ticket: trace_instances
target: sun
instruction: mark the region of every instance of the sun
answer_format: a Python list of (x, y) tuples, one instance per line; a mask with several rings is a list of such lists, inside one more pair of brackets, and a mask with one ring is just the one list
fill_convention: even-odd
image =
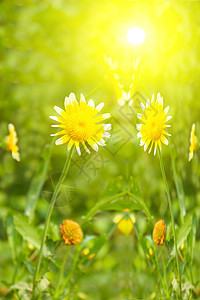
[(130, 44), (135, 45), (135, 46), (139, 45), (143, 43), (145, 39), (145, 33), (143, 29), (139, 27), (133, 27), (129, 29), (127, 33), (127, 38)]

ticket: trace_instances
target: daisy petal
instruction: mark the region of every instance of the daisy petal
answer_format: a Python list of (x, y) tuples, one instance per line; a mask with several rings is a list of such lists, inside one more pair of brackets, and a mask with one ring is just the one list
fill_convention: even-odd
[(168, 116), (167, 119), (168, 122), (172, 117), (173, 116)]
[(81, 156), (81, 154), (80, 147), (78, 146), (76, 146), (76, 149), (79, 156)]
[(141, 129), (142, 124), (136, 124), (136, 127), (139, 132)]
[(74, 93), (70, 93), (69, 98), (71, 101), (71, 102), (75, 102), (73, 101), (77, 102), (76, 99), (75, 94)]
[(54, 134), (49, 135), (51, 136), (58, 136), (59, 135), (66, 134), (66, 130), (62, 130)]
[(110, 118), (110, 113), (106, 113), (101, 115), (103, 119), (107, 119)]
[(87, 147), (85, 143), (86, 142), (82, 142), (82, 144), (85, 150), (89, 155), (90, 153), (90, 151)]
[(155, 145), (154, 151), (154, 155), (155, 157), (157, 146), (158, 145)]
[(140, 143), (139, 145), (142, 146), (146, 143), (144, 142), (141, 138)]
[(87, 141), (90, 146), (96, 151), (98, 151), (98, 145), (91, 139), (90, 139)]
[(147, 109), (150, 105), (150, 103), (149, 98), (146, 103), (146, 107)]
[(96, 143), (101, 146), (106, 146), (105, 141), (102, 139)]
[(165, 145), (168, 145), (168, 141), (163, 135), (161, 139), (162, 141)]
[(137, 114), (137, 118), (141, 119), (142, 118), (142, 114), (138, 113)]
[(169, 106), (167, 106), (164, 110), (166, 116), (169, 110)]
[(63, 116), (64, 113), (65, 115), (65, 111), (58, 107), (59, 106), (54, 106), (55, 111), (60, 115)]
[(55, 142), (56, 145), (61, 145), (68, 142), (70, 138), (70, 137), (66, 135), (64, 136), (63, 136), (57, 140)]
[(69, 152), (70, 148), (71, 149), (75, 142), (73, 139), (71, 139), (68, 144), (67, 147)]
[(105, 132), (103, 135), (103, 137), (110, 138), (111, 134), (109, 132)]
[(104, 102), (100, 103), (99, 105), (97, 105), (95, 109), (99, 112), (100, 112), (104, 105)]
[(103, 124), (104, 130), (106, 131), (111, 130), (112, 126), (111, 128), (111, 124)]
[(86, 103), (86, 101), (84, 96), (81, 92), (80, 98), (80, 102)]
[(143, 111), (145, 110), (145, 105), (141, 102), (140, 104)]
[(92, 107), (94, 110), (95, 104), (94, 106), (94, 102), (91, 98), (88, 103), (88, 106)]
[(161, 105), (163, 106), (163, 96), (162, 98), (160, 93), (158, 93), (157, 96), (157, 102)]
[(69, 98), (70, 97), (65, 97), (64, 104), (65, 108), (67, 108), (65, 107), (71, 103), (71, 102)]
[(57, 118), (59, 117), (53, 116), (49, 116), (49, 118), (58, 122), (59, 122), (61, 121)]

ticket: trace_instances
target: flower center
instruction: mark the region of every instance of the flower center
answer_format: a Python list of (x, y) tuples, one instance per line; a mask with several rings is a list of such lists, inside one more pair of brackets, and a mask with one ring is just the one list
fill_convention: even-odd
[(162, 134), (163, 126), (159, 119), (155, 117), (151, 122), (150, 127), (149, 133), (150, 137), (150, 139), (154, 141), (158, 141), (160, 138)]
[(85, 123), (81, 121), (77, 124), (81, 127), (85, 127)]
[(94, 135), (98, 127), (95, 122), (95, 118), (89, 115), (86, 115), (80, 111), (67, 116), (69, 117), (66, 119), (65, 128), (69, 136), (74, 140), (79, 142), (88, 140), (89, 139)]
[(141, 129), (141, 131), (144, 137), (146, 137), (147, 140), (150, 140), (154, 142), (158, 141), (161, 138), (164, 124), (164, 122), (163, 118), (158, 115), (154, 116), (149, 116), (145, 124), (142, 124)]

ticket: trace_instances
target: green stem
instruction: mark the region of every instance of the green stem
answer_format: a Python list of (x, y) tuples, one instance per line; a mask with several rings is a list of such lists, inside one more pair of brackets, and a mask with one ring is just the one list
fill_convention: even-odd
[(120, 193), (115, 195), (111, 197), (98, 202), (88, 213), (83, 220), (81, 226), (82, 226), (89, 221), (89, 219), (93, 217), (96, 213), (103, 205), (107, 204), (113, 200), (115, 200), (115, 199), (123, 196), (127, 194), (127, 192), (122, 192)]
[(77, 247), (76, 252), (76, 254), (74, 258), (73, 264), (71, 270), (63, 283), (57, 296), (59, 296), (63, 291), (67, 285), (69, 281), (72, 277), (76, 267), (79, 257), (81, 249), (81, 247)]
[[(161, 274), (159, 264), (158, 262), (157, 249), (155, 244), (154, 247), (155, 259), (158, 275), (159, 277), (164, 291), (167, 296), (166, 288), (165, 290), (165, 285)], [(168, 300), (168, 297), (167, 298)]]
[(166, 295), (169, 300), (169, 293), (167, 280), (166, 269), (165, 263), (164, 259), (162, 245), (160, 248), (161, 252), (162, 264), (163, 266), (164, 278), (166, 289)]
[(58, 182), (56, 186), (53, 194), (51, 200), (46, 218), (45, 223), (42, 239), (36, 267), (36, 269), (33, 281), (33, 290), (32, 299), (35, 299), (35, 291), (36, 285), (38, 281), (40, 267), (42, 259), (43, 254), (43, 250), (45, 243), (49, 225), (52, 212), (53, 212), (54, 205), (59, 192), (62, 184), (68, 172), (73, 152), (74, 147), (73, 146), (69, 153), (65, 164), (61, 175)]
[(14, 274), (13, 275), (12, 284), (15, 284), (18, 270), (18, 266), (19, 266), (17, 262), (15, 264)]
[(55, 296), (53, 297), (57, 298), (58, 297), (58, 293), (61, 283), (64, 271), (64, 267), (65, 267), (68, 255), (70, 248), (70, 246), (67, 246), (66, 252), (64, 257), (63, 262), (60, 268), (58, 280), (56, 286), (55, 292)]
[(166, 176), (163, 162), (161, 152), (159, 149), (159, 159), (161, 171), (166, 190), (168, 202), (171, 218), (172, 227), (173, 231), (174, 240), (175, 248), (175, 252), (177, 267), (178, 277), (180, 292), (180, 296), (182, 300), (182, 294), (181, 281), (181, 277), (179, 261), (178, 254), (177, 244), (175, 228), (174, 219), (172, 209), (172, 205), (171, 198), (170, 194), (167, 180)]
[(136, 202), (142, 206), (144, 210), (146, 215), (148, 218), (151, 224), (152, 223), (153, 225), (153, 219), (150, 212), (147, 207), (143, 200), (136, 196), (130, 192), (127, 193), (132, 197), (132, 198), (136, 200)]

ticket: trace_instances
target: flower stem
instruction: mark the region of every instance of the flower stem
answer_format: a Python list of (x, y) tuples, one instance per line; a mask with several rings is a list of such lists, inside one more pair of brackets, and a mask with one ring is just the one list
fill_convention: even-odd
[(142, 199), (141, 199), (135, 195), (130, 192), (127, 193), (139, 204), (143, 207), (145, 213), (149, 220), (149, 222), (153, 224), (153, 219), (150, 212), (148, 208)]
[(169, 190), (169, 188), (165, 172), (163, 161), (160, 149), (159, 150), (159, 159), (161, 171), (166, 190), (168, 202), (171, 218), (171, 222), (173, 231), (174, 241), (175, 248), (175, 252), (177, 267), (178, 278), (180, 291), (180, 296), (182, 300), (182, 294), (181, 281), (181, 277), (179, 261), (178, 254), (177, 244), (175, 228), (174, 219), (172, 209), (172, 205), (171, 198)]
[[(164, 282), (161, 274), (158, 260), (157, 251), (156, 245), (154, 245), (154, 249), (155, 259), (157, 269), (158, 275), (164, 291), (167, 297), (167, 293), (166, 291)], [(169, 299), (168, 296), (167, 299)]]
[(46, 218), (45, 223), (42, 239), (36, 267), (36, 269), (33, 281), (33, 290), (32, 299), (35, 299), (35, 291), (36, 285), (38, 281), (40, 267), (42, 259), (43, 254), (43, 250), (45, 243), (49, 225), (51, 216), (54, 206), (54, 205), (62, 184), (68, 172), (68, 171), (72, 156), (74, 147), (70, 150), (66, 162), (63, 169), (62, 173), (56, 186), (53, 194), (51, 200)]
[(163, 267), (164, 279), (166, 287), (166, 295), (169, 300), (169, 293), (167, 280), (166, 269), (164, 258), (162, 246), (160, 247), (161, 253), (162, 263)]
[(70, 248), (70, 246), (68, 246), (66, 250), (65, 256), (64, 257), (63, 262), (60, 268), (58, 280), (56, 286), (55, 292), (55, 296), (53, 297), (57, 298), (58, 297), (58, 293), (61, 283), (61, 281), (63, 276), (64, 270), (64, 266), (65, 268), (66, 263)]
[(57, 296), (59, 296), (63, 291), (67, 285), (69, 281), (72, 277), (74, 273), (79, 257), (81, 251), (81, 247), (76, 247), (76, 252), (73, 263), (72, 267), (68, 275), (61, 286), (59, 292)]
[(96, 203), (96, 204), (87, 214), (83, 220), (81, 226), (84, 226), (90, 219), (91, 218), (95, 215), (98, 210), (101, 209), (102, 206), (107, 204), (113, 200), (114, 200), (121, 197), (125, 196), (127, 193), (128, 192), (122, 192), (120, 193), (115, 195), (110, 197), (111, 198), (104, 199)]

